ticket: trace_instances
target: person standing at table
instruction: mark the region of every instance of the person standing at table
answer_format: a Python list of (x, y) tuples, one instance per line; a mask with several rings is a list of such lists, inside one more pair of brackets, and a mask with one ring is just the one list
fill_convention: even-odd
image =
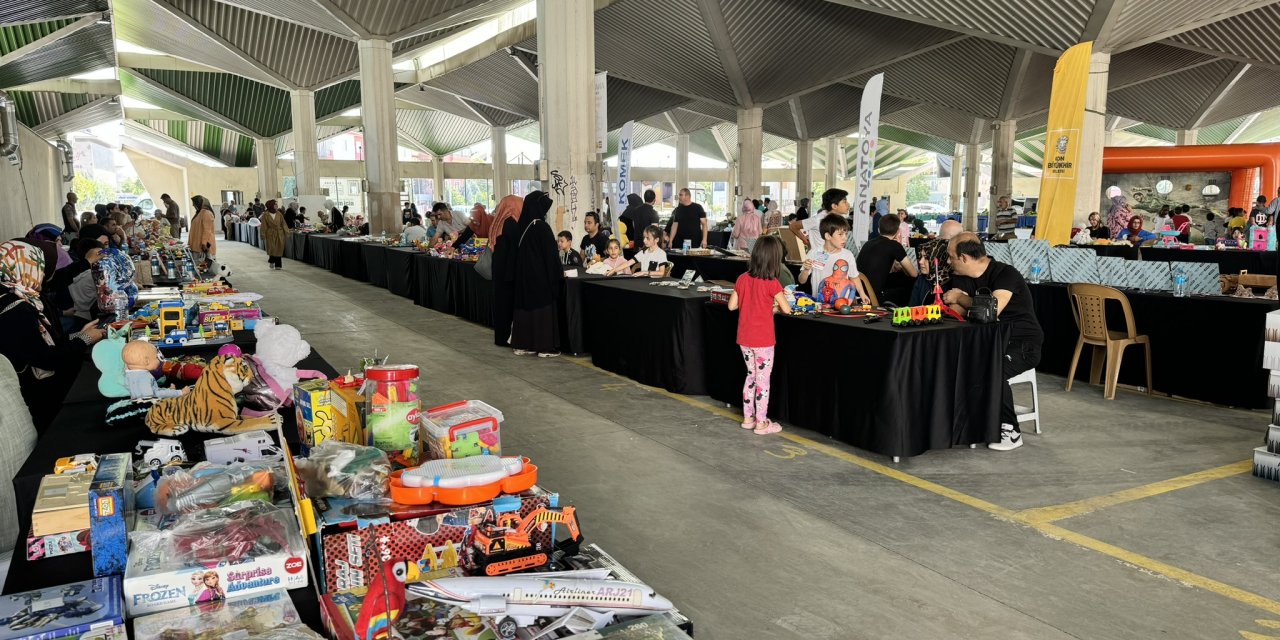
[(1223, 236), (1225, 230), (1221, 220), (1212, 212), (1207, 212), (1205, 222), (1200, 227), (1204, 237), (1205, 244), (1210, 245), (1216, 244), (1219, 238)]
[(516, 273), (515, 268), (515, 255), (519, 236), (513, 236), (521, 218), (524, 199), (514, 195), (508, 195), (501, 200), (495, 210), (495, 224), (498, 228), (492, 233), (491, 245), (493, 253), (492, 266), (494, 289), (493, 323), (495, 345), (505, 347), (510, 346), (515, 300)]
[(1014, 238), (1017, 225), (1017, 212), (1011, 207), (1009, 197), (1003, 195), (998, 198), (996, 208), (988, 223), (989, 232), (996, 240), (1008, 240)]
[(1192, 225), (1189, 213), (1191, 208), (1189, 205), (1183, 204), (1181, 208), (1175, 211), (1171, 217), (1171, 228), (1180, 232), (1179, 235), (1179, 241), (1183, 243), (1189, 242), (1190, 236), (1190, 232)]
[(514, 309), (511, 334), (511, 345), (516, 355), (537, 355), (543, 358), (560, 356), (557, 346), (559, 335), (557, 305), (563, 278), (563, 269), (557, 256), (555, 235), (545, 218), (554, 201), (542, 191), (536, 191), (526, 196), (520, 220), (510, 234), (504, 233), (504, 239), (515, 240), (513, 262), (515, 281)]
[(767, 414), (776, 344), (773, 316), (776, 308), (786, 314), (791, 312), (784, 290), (778, 278), (785, 252), (781, 240), (773, 236), (764, 236), (757, 241), (752, 251), (749, 270), (737, 278), (728, 305), (729, 310), (739, 310), (737, 338), (747, 369), (743, 390), (743, 429), (751, 429), (756, 434), (763, 435), (781, 432), (781, 425), (768, 419)]
[(1112, 238), (1116, 238), (1121, 233), (1128, 227), (1129, 221), (1133, 214), (1132, 210), (1124, 196), (1118, 194), (1111, 198), (1112, 205), (1107, 216), (1107, 222)]
[(64, 225), (63, 229), (62, 240), (68, 244), (77, 238), (80, 227), (80, 223), (76, 207), (78, 200), (78, 196), (73, 192), (66, 193), (66, 202), (62, 209), (62, 214)]
[[(932, 299), (934, 283), (933, 275), (936, 263), (939, 284), (945, 292), (947, 288), (952, 274), (948, 249), (950, 241), (962, 231), (962, 224), (954, 220), (946, 220), (940, 225), (937, 237), (921, 245), (918, 250), (919, 259), (918, 264), (919, 275), (916, 280), (909, 303), (913, 306), (921, 305)], [(932, 303), (939, 304), (940, 300)]]
[(887, 214), (881, 218), (879, 230), (880, 235), (866, 243), (857, 255), (857, 270), (865, 274), (880, 303), (892, 302), (900, 306), (909, 303), (913, 279), (918, 275), (916, 266), (907, 255), (906, 251), (898, 239), (901, 222), (895, 214)]
[(966, 232), (955, 237), (950, 243), (949, 252), (953, 274), (951, 288), (943, 296), (944, 302), (963, 315), (973, 303), (973, 296), (981, 292), (989, 292), (996, 300), (998, 317), (1001, 323), (1010, 325), (1010, 329), (1003, 353), (1002, 373), (1005, 383), (1002, 388), (1000, 413), (1001, 439), (988, 444), (988, 448), (999, 451), (1010, 451), (1023, 445), (1009, 379), (1039, 365), (1044, 334), (1036, 317), (1029, 287), (1020, 273), (1010, 265), (995, 261), (988, 256), (982, 242), (975, 234)]
[(641, 246), (643, 232), (651, 226), (659, 224), (659, 216), (654, 205), (656, 201), (656, 191), (647, 188), (643, 195), (644, 202), (637, 209), (631, 213), (633, 236), (634, 243), (637, 247)]
[(178, 204), (166, 193), (161, 195), (161, 199), (164, 205), (164, 216), (168, 220), (170, 228), (170, 235), (176, 239), (180, 239), (181, 235), (181, 214)]
[(830, 214), (836, 214), (848, 217), (850, 205), (847, 199), (848, 192), (838, 188), (826, 189), (822, 195), (822, 207), (817, 213), (802, 221), (802, 226), (804, 233), (804, 239), (811, 249), (817, 249), (823, 246), (823, 239), (820, 229), (821, 222)]
[(214, 214), (209, 201), (205, 196), (197, 195), (192, 198), (192, 204), (196, 212), (192, 218), (191, 227), (188, 239), (188, 247), (193, 254), (193, 258), (196, 263), (206, 262), (210, 268), (216, 257), (216, 247)]
[(266, 244), (266, 251), (269, 257), (268, 262), (271, 268), (278, 270), (282, 269), (282, 258), (289, 231), (282, 213), (277, 210), (277, 201), (273, 199), (267, 201), (262, 215), (260, 229)]
[(679, 205), (673, 210), (671, 230), (671, 245), (673, 249), (683, 249), (685, 240), (689, 241), (691, 248), (701, 248), (707, 246), (707, 219), (705, 211), (701, 205), (693, 202), (690, 190), (683, 187), (679, 192)]
[(741, 212), (734, 226), (730, 239), (733, 249), (747, 250), (751, 248), (752, 244), (762, 234), (762, 225), (761, 216), (755, 208), (751, 200), (744, 200)]

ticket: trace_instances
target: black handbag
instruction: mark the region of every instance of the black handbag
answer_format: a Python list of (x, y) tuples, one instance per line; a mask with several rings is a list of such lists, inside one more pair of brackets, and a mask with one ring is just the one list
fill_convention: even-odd
[(984, 288), (975, 293), (972, 297), (972, 304), (968, 307), (966, 317), (971, 322), (981, 324), (998, 322), (998, 300), (991, 294), (990, 290)]

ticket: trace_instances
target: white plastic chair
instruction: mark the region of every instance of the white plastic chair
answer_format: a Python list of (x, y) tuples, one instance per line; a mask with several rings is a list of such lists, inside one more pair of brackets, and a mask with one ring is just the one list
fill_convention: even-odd
[(1029, 421), (1035, 421), (1035, 434), (1041, 434), (1039, 411), (1038, 386), (1035, 369), (1030, 369), (1010, 379), (1007, 381), (1011, 385), (1023, 383), (1030, 383), (1032, 391), (1032, 406), (1029, 408), (1015, 404), (1018, 424)]

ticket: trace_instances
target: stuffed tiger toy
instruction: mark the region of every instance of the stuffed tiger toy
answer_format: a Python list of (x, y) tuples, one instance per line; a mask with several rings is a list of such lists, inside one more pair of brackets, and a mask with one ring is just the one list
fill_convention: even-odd
[(189, 394), (155, 402), (146, 415), (146, 425), (153, 433), (163, 436), (181, 435), (191, 429), (202, 432), (233, 433), (262, 429), (274, 429), (281, 424), (281, 416), (277, 413), (262, 417), (243, 418), (239, 415), (235, 395), (244, 389), (255, 374), (249, 363), (240, 357), (217, 356), (211, 360)]

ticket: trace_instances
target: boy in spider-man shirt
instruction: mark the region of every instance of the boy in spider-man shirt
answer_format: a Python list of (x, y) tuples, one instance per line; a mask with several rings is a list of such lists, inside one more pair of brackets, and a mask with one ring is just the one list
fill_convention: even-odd
[[(826, 304), (830, 304), (838, 297), (835, 285), (830, 292), (824, 291), (824, 284), (843, 285), (846, 278), (852, 286), (859, 300), (865, 299), (865, 294), (858, 279), (858, 272), (853, 254), (844, 247), (850, 228), (850, 222), (844, 217), (837, 214), (829, 214), (818, 225), (824, 244), (813, 249), (808, 253), (797, 282), (803, 284), (812, 280), (811, 290), (815, 298)], [(827, 282), (839, 268), (840, 272), (835, 281)], [(839, 286), (840, 291), (846, 291), (846, 286)], [(828, 299), (827, 293), (831, 293), (834, 297)]]

